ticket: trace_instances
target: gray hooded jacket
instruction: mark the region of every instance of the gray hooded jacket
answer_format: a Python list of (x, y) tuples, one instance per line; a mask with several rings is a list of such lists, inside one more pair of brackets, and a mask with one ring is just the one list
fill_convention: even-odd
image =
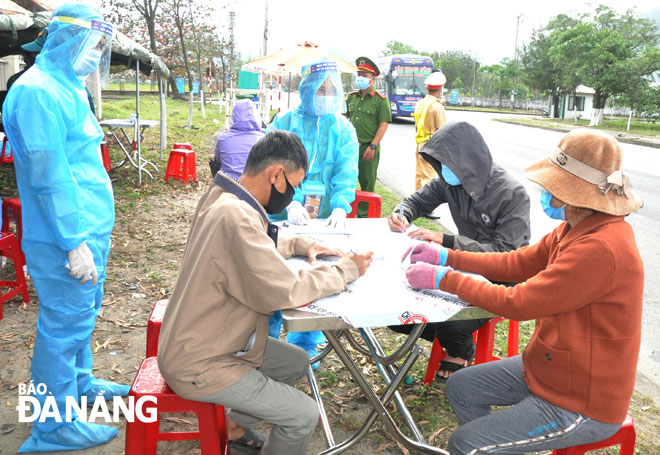
[[(439, 205), (447, 203), (458, 230), (458, 236), (444, 235), (443, 246), (454, 249), (479, 252), (502, 252), (516, 249), (529, 243), (530, 235), (530, 206), (529, 197), (521, 183), (511, 176), (501, 167), (493, 162), (488, 147), (475, 127), (465, 122), (447, 123), (437, 131), (419, 153), (433, 165), (439, 176), (402, 202), (404, 214), (410, 221), (431, 212)], [(462, 183), (457, 186), (448, 185), (441, 175), (441, 163), (450, 168)]]

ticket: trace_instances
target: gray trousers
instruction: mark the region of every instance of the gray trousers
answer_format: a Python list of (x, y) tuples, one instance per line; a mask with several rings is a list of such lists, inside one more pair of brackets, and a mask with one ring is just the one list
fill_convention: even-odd
[(261, 455), (305, 455), (307, 448), (319, 419), (319, 410), (315, 400), (292, 386), (305, 375), (309, 366), (309, 359), (305, 351), (297, 346), (268, 337), (262, 366), (250, 372), (237, 382), (212, 395), (199, 400), (216, 403), (230, 409), (228, 414), (236, 423), (245, 428), (258, 428), (266, 421), (272, 424), (272, 430), (268, 436), (261, 451)]
[[(600, 441), (608, 438), (618, 431), (621, 425), (605, 423), (562, 409), (531, 393), (523, 379), (522, 355), (470, 367), (452, 374), (447, 382), (446, 394), (458, 418), (460, 426), (450, 437), (449, 450), (451, 455), (516, 454), (563, 448)], [(511, 406), (492, 414), (490, 406)]]

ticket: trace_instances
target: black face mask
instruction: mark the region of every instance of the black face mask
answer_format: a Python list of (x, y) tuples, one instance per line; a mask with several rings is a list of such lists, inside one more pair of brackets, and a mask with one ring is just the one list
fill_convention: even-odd
[(274, 184), (271, 184), (271, 191), (268, 203), (264, 207), (267, 213), (272, 214), (279, 214), (290, 204), (294, 196), (294, 188), (290, 183), (285, 173), (284, 173), (286, 184), (286, 190), (282, 193), (278, 191)]

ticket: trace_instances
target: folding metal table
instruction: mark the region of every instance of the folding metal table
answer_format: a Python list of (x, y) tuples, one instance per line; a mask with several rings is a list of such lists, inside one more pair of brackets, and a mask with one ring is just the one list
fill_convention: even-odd
[[(446, 318), (435, 312), (417, 319), (413, 313), (407, 322), (415, 324), (414, 329), (402, 346), (387, 356), (370, 327), (382, 326), (383, 312), (399, 311), (404, 316), (412, 304), (404, 301), (385, 306), (380, 298), (369, 302), (365, 301), (367, 314), (371, 314), (374, 322), (372, 326), (362, 317), (358, 328), (354, 328), (346, 322), (347, 318), (293, 309), (283, 311), (283, 328), (288, 332), (322, 330), (329, 343), (310, 363), (319, 360), (333, 350), (364, 394), (373, 409), (362, 425), (351, 437), (340, 443), (335, 442), (313, 371), (309, 368), (308, 377), (313, 396), (320, 408), (321, 421), (329, 448), (318, 455), (338, 454), (345, 451), (356, 444), (369, 430), (377, 418), (381, 418), (387, 431), (404, 447), (413, 453), (448, 455), (447, 451), (428, 445), (397, 390), (413, 365), (423, 351), (416, 343), (427, 322), (440, 322), (446, 320), (485, 318), (492, 317), (491, 313), (476, 307), (468, 306)], [(370, 238), (364, 240), (368, 247), (374, 246), (375, 257), (383, 251), (388, 255), (396, 254), (388, 260), (400, 261), (403, 251), (397, 254), (390, 247), (404, 234), (390, 233), (386, 220), (382, 219), (347, 219), (347, 232), (361, 231), (363, 236), (368, 232)], [(342, 342), (341, 337), (345, 337), (355, 350), (364, 355), (371, 357), (386, 383), (386, 387), (379, 397), (368, 378), (364, 376)], [(415, 439), (410, 439), (402, 433), (385, 406), (393, 400)], [(307, 228), (307, 234), (332, 246), (333, 234), (325, 235)], [(337, 306), (336, 314), (342, 315), (341, 302), (342, 296), (347, 294), (340, 294), (331, 305), (325, 305), (325, 309)], [(372, 277), (371, 286), (378, 286), (377, 277)], [(360, 341), (351, 333), (351, 329), (358, 331)], [(398, 361), (403, 361), (400, 367), (395, 368)], [(384, 246), (379, 252), (378, 243)]]
[[(152, 174), (145, 167), (145, 165), (151, 165), (156, 172), (160, 172), (155, 164), (143, 158), (142, 159), (140, 147), (136, 147), (137, 143), (136, 134), (140, 134), (140, 138), (146, 129), (157, 126), (160, 122), (153, 120), (139, 120), (139, 133), (135, 133), (135, 123), (128, 119), (110, 119), (99, 122), (100, 126), (108, 128), (108, 133), (112, 135), (121, 148), (126, 158), (113, 166), (111, 171), (124, 165), (127, 161), (136, 168), (139, 172), (144, 171), (153, 179)], [(126, 131), (126, 127), (134, 130), (133, 139), (130, 138)], [(117, 132), (121, 132), (123, 138), (128, 145), (124, 145)]]

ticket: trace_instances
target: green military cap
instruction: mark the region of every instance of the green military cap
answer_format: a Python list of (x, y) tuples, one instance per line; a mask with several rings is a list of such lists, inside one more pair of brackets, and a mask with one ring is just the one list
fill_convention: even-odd
[(379, 76), (380, 74), (379, 68), (377, 66), (372, 60), (366, 57), (358, 57), (356, 60), (356, 64), (358, 71), (368, 71), (372, 73), (376, 76)]

